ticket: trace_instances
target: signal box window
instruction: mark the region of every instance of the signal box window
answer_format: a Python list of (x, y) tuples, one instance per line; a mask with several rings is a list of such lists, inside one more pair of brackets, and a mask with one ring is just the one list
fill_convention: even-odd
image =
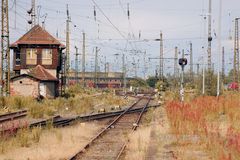
[(26, 52), (26, 64), (29, 65), (36, 65), (37, 63), (37, 50), (35, 49), (27, 49)]
[(17, 51), (16, 56), (16, 63), (14, 63), (18, 66), (21, 65), (21, 60), (20, 53), (21, 52)]
[(42, 64), (45, 65), (52, 65), (52, 50), (50, 49), (43, 49), (42, 52)]

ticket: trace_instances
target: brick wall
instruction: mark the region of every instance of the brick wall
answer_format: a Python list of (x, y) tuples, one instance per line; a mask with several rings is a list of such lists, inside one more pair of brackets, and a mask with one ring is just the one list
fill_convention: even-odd
[(32, 78), (28, 77), (20, 77), (15, 79), (10, 82), (10, 92), (11, 96), (26, 96), (37, 97), (39, 94), (39, 82)]

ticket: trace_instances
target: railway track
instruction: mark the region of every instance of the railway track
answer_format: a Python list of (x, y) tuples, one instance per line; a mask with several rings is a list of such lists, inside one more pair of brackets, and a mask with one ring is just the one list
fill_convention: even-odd
[[(20, 123), (20, 122), (15, 120), (22, 118), (24, 118), (27, 114), (27, 110), (22, 110), (24, 111), (21, 111), (0, 115), (0, 135), (14, 135), (19, 129), (27, 127), (29, 128), (40, 127), (44, 127), (48, 125), (48, 124), (52, 124), (53, 126), (58, 128), (68, 126), (77, 121), (82, 122), (86, 122), (105, 119), (112, 118), (116, 117), (122, 114), (125, 110), (121, 110), (119, 111), (102, 113), (87, 115), (83, 116), (79, 116), (68, 118), (61, 117), (60, 115), (55, 116), (48, 119), (45, 119), (33, 122), (24, 121)], [(125, 114), (133, 114), (140, 113), (144, 107), (140, 108), (142, 107), (138, 108), (133, 108), (128, 110)], [(144, 110), (146, 111), (150, 108), (155, 108), (159, 106), (160, 105), (152, 105), (154, 106), (149, 106)], [(10, 123), (10, 126), (7, 127), (6, 123), (10, 122), (14, 122), (12, 121), (16, 121), (16, 125), (12, 125), (15, 123)]]
[[(137, 128), (144, 112), (145, 112), (151, 99), (150, 96), (148, 99), (144, 98), (141, 98), (131, 106), (128, 108), (116, 118), (107, 126), (101, 131), (85, 146), (84, 146), (82, 150), (77, 153), (72, 157), (68, 160), (109, 160), (118, 159), (122, 154), (125, 148), (127, 140), (128, 140), (128, 135)], [(141, 112), (131, 114), (127, 114), (128, 111), (134, 109), (138, 109), (136, 108), (141, 108)]]
[(6, 122), (6, 121), (10, 121), (25, 117), (27, 116), (27, 110), (23, 110), (15, 112), (14, 112), (0, 115), (0, 124)]

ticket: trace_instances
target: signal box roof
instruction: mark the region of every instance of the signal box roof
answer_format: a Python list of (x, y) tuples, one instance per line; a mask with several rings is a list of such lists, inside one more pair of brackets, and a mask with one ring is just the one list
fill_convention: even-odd
[(56, 45), (60, 47), (61, 48), (66, 48), (64, 47), (66, 46), (61, 43), (55, 38), (39, 25), (36, 25), (31, 29), (18, 40), (9, 47), (14, 48), (19, 46), (17, 45)]
[(31, 69), (28, 73), (29, 75), (34, 77), (42, 81), (58, 81), (58, 79), (49, 73), (43, 66), (39, 65), (38, 64), (35, 68)]

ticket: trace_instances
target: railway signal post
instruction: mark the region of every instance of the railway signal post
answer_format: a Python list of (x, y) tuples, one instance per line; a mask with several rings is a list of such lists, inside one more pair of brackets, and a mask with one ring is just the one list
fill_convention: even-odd
[(182, 69), (181, 72), (182, 70), (181, 75), (181, 82), (180, 95), (182, 103), (184, 102), (184, 68), (187, 64), (187, 59), (183, 57), (184, 58), (180, 58), (179, 61), (179, 65), (180, 65)]

